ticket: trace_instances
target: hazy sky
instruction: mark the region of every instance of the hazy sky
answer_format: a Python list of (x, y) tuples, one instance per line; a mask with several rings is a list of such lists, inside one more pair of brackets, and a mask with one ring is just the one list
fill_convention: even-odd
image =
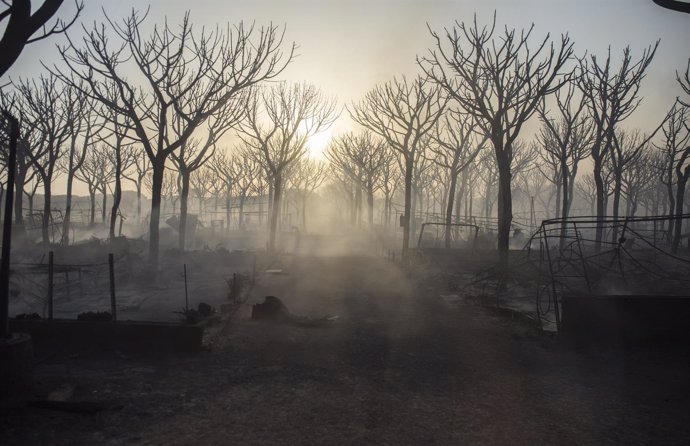
[[(337, 96), (342, 105), (356, 100), (376, 84), (401, 74), (413, 75), (419, 72), (414, 57), (426, 52), (432, 43), (427, 26), (438, 29), (452, 24), (454, 20), (470, 20), (476, 12), (481, 23), (487, 23), (496, 9), (498, 23), (521, 29), (535, 23), (535, 37), (540, 37), (549, 32), (557, 38), (560, 33), (569, 33), (580, 56), (586, 52), (604, 55), (609, 45), (618, 59), (623, 48), (629, 44), (638, 57), (646, 47), (661, 38), (661, 45), (642, 88), (645, 101), (632, 122), (646, 130), (655, 127), (652, 123), (669, 108), (679, 90), (675, 82), (675, 70), (684, 70), (690, 56), (690, 15), (667, 11), (657, 6), (650, 0), (493, 0), (477, 1), (463, 0), (445, 1), (423, 0), (354, 0), (346, 1), (324, 0), (194, 0), (152, 0), (149, 21), (160, 22), (166, 15), (170, 22), (180, 21), (186, 9), (191, 9), (191, 19), (195, 26), (254, 21), (259, 25), (271, 22), (287, 25), (286, 39), (299, 45), (298, 56), (283, 75), (283, 79), (315, 83), (327, 93)], [(40, 73), (39, 59), (55, 62), (54, 41), (35, 44), (26, 50), (9, 73), (13, 77)], [(124, 17), (132, 8), (145, 9), (147, 3), (130, 0), (107, 1), (88, 0), (81, 20), (86, 23), (102, 20), (102, 7), (113, 18)], [(333, 128), (333, 134), (350, 129), (351, 123), (345, 113)], [(81, 30), (75, 27), (70, 34), (77, 35)]]

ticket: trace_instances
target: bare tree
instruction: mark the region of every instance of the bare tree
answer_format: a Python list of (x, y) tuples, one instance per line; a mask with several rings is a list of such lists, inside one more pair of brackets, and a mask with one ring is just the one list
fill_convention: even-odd
[(244, 219), (244, 209), (247, 197), (257, 178), (261, 172), (261, 166), (259, 162), (245, 150), (241, 150), (232, 160), (230, 164), (230, 175), (234, 180), (235, 189), (239, 200), (238, 207), (238, 228), (243, 230), (245, 226)]
[(338, 116), (335, 100), (327, 97), (316, 87), (306, 84), (297, 84), (291, 85), (280, 84), (256, 93), (248, 103), (246, 121), (240, 125), (239, 134), (244, 143), (255, 155), (255, 159), (260, 160), (263, 167), (273, 184), (273, 193), (271, 203), (269, 238), (268, 249), (274, 252), (276, 244), (276, 234), (281, 206), (281, 200), (285, 182), (284, 174), (298, 159), (306, 154), (306, 144), (309, 137), (328, 128)]
[(79, 171), (84, 161), (87, 150), (103, 126), (98, 124), (98, 115), (95, 109), (93, 101), (77, 89), (69, 87), (65, 89), (64, 95), (74, 96), (68, 100), (73, 103), (74, 109), (73, 117), (66, 123), (69, 130), (69, 148), (62, 159), (63, 163), (62, 168), (67, 175), (66, 198), (66, 205), (63, 223), (61, 244), (69, 245), (69, 237), (72, 207), (72, 192), (75, 173)]
[[(674, 113), (669, 119), (673, 121), (673, 127), (671, 127), (670, 133), (674, 139), (673, 144), (678, 152), (677, 160), (674, 167), (676, 179), (676, 197), (675, 208), (676, 220), (674, 226), (674, 231), (672, 245), (672, 249), (675, 253), (679, 246), (682, 233), (682, 217), (687, 183), (690, 176), (690, 144), (687, 136), (690, 131), (690, 122), (688, 110), (690, 109), (690, 100), (686, 99), (678, 99), (678, 104), (684, 107), (683, 111)], [(684, 74), (676, 73), (678, 83), (686, 94), (690, 96), (690, 58)], [(669, 137), (669, 133), (664, 130), (665, 134)]]
[[(194, 170), (190, 176), (190, 183), (191, 189), (198, 203), (198, 217), (200, 221), (204, 211), (204, 205), (210, 191), (213, 173), (209, 168), (204, 167), (204, 168)], [(181, 190), (180, 191), (180, 200), (181, 208), (182, 210)]]
[[(137, 142), (142, 145), (150, 160), (152, 171), (152, 193), (149, 229), (150, 233), (149, 258), (156, 265), (158, 258), (160, 208), (166, 160), (190, 138), (199, 127), (226, 107), (241, 107), (247, 89), (257, 83), (277, 76), (292, 59), (294, 45), (285, 58), (281, 50), (282, 35), (275, 26), (257, 29), (239, 24), (233, 28), (218, 28), (210, 32), (194, 33), (187, 13), (180, 26), (172, 27), (167, 22), (161, 27), (155, 26), (149, 37), (142, 35), (144, 17), (134, 12), (121, 23), (115, 23), (108, 19), (108, 25), (96, 25), (90, 30), (85, 30), (81, 49), (72, 40), (60, 52), (71, 73), (65, 74), (59, 67), (54, 69), (68, 82), (76, 84), (75, 79), (84, 81), (89, 87), (86, 92), (109, 108), (131, 120)], [(174, 133), (169, 130), (173, 115), (184, 124)], [(142, 84), (134, 85), (130, 83), (132, 69), (143, 78)], [(117, 98), (112, 98), (105, 92), (110, 84), (116, 84)]]
[(591, 215), (595, 215), (595, 211), (597, 196), (598, 195), (596, 182), (594, 179), (594, 174), (589, 173), (584, 175), (581, 180), (576, 182), (575, 187), (576, 191), (581, 198), (587, 203), (590, 208)]
[(134, 164), (136, 157), (134, 150), (130, 144), (124, 144), (124, 134), (125, 128), (122, 123), (113, 124), (115, 138), (111, 141), (106, 139), (106, 144), (110, 147), (110, 151), (108, 152), (110, 164), (115, 167), (112, 170), (112, 179), (115, 183), (113, 189), (113, 202), (111, 207), (109, 225), (109, 240), (115, 239), (115, 227), (118, 214), (122, 217), (120, 209), (122, 194), (122, 179), (124, 179), (123, 172), (127, 171)]
[(392, 210), (392, 200), (395, 193), (399, 186), (401, 176), (395, 158), (397, 153), (387, 146), (383, 152), (383, 162), (380, 169), (378, 178), (379, 184), (378, 188), (382, 191), (384, 198), (382, 221), (384, 228), (388, 228), (390, 222)]
[(468, 113), (475, 117), (481, 130), (489, 136), (493, 146), (499, 174), (498, 201), (498, 246), (502, 264), (507, 265), (512, 212), (511, 180), (512, 176), (513, 146), (525, 123), (535, 112), (541, 100), (569, 81), (570, 75), (560, 75), (573, 54), (573, 45), (568, 35), (562, 35), (557, 48), (550, 40), (549, 35), (534, 44), (530, 43), (534, 26), (520, 32), (506, 27), (503, 33), (496, 33), (496, 18), (495, 13), (490, 27), (479, 27), (476, 18), (470, 26), (458, 21), (451, 30), (446, 29), (444, 38), (431, 30), (436, 46), (428, 55), (419, 61), (420, 66)]
[(441, 121), (432, 137), (433, 143), (430, 148), (434, 155), (433, 161), (448, 171), (449, 182), (445, 213), (445, 247), (450, 249), (451, 239), (451, 227), (458, 177), (476, 158), (479, 153), (484, 147), (487, 137), (479, 138), (476, 132), (477, 125), (473, 117), (464, 114), (456, 110), (449, 110)]
[[(555, 173), (554, 177), (557, 181), (557, 208), (560, 204), (561, 208), (556, 210), (562, 220), (560, 245), (564, 247), (567, 223), (566, 222), (573, 199), (573, 187), (580, 161), (588, 157), (593, 129), (590, 121), (586, 119), (585, 114), (587, 110), (586, 96), (582, 95), (578, 101), (574, 98), (576, 85), (571, 82), (556, 92), (555, 97), (556, 118), (551, 118), (546, 109), (546, 100), (539, 111), (543, 125), (538, 137), (543, 148), (554, 161)], [(551, 175), (546, 177), (551, 179)]]
[[(188, 198), (190, 190), (191, 177), (204, 165), (206, 161), (212, 157), (214, 144), (215, 140), (208, 139), (204, 142), (197, 139), (190, 138), (180, 146), (179, 152), (170, 154), (174, 164), (179, 174), (180, 182), (180, 213), (178, 231), (178, 249), (184, 252), (185, 246), (188, 207)], [(205, 174), (201, 176), (197, 175), (198, 180), (204, 179)], [(201, 205), (200, 210), (199, 217), (201, 214)]]
[(226, 224), (227, 231), (230, 231), (232, 200), (232, 194), (235, 183), (235, 179), (232, 166), (233, 162), (233, 158), (229, 154), (224, 151), (216, 151), (210, 161), (210, 165), (222, 185), (222, 190), (225, 194)]
[[(609, 171), (612, 177), (613, 188), (612, 189), (613, 200), (612, 207), (612, 215), (613, 219), (618, 219), (622, 194), (624, 172), (639, 159), (644, 149), (648, 146), (649, 138), (640, 134), (638, 130), (630, 131), (620, 130), (615, 133), (609, 160)], [(612, 243), (618, 242), (618, 227), (614, 226), (612, 233)]]
[[(62, 4), (64, 0), (46, 0), (37, 8), (33, 10), (30, 0), (3, 0), (2, 4), (4, 8), (0, 12), (0, 24), (4, 30), (0, 43), (0, 77), (6, 74), (28, 43), (43, 39), (51, 35), (63, 32), (73, 23), (83, 7), (82, 3), (77, 2), (77, 11), (72, 22), (66, 23), (58, 19), (52, 27), (47, 24)], [(2, 109), (2, 117), (8, 127), (7, 166), (8, 164), (7, 187), (8, 198), (5, 209), (2, 242), (2, 254), (0, 262), (0, 338), (11, 337), (8, 322), (10, 259), (12, 235), (12, 210), (14, 194), (13, 189), (15, 182), (15, 167), (20, 136), (19, 121), (9, 110)], [(20, 198), (22, 191), (18, 191)]]
[(626, 217), (632, 217), (636, 214), (639, 203), (646, 192), (659, 186), (660, 181), (658, 165), (662, 163), (662, 155), (658, 153), (652, 153), (649, 146), (646, 146), (639, 156), (635, 157), (629, 164), (622, 174), (621, 181), (622, 192), (626, 198)]
[[(630, 48), (626, 47), (623, 52), (623, 61), (617, 72), (611, 62), (611, 53), (609, 48), (606, 60), (601, 65), (595, 54), (580, 61), (581, 75), (578, 79), (578, 85), (582, 93), (587, 99), (589, 115), (594, 124), (593, 139), (590, 152), (593, 162), (593, 177), (597, 188), (596, 215), (599, 220), (606, 216), (604, 166), (613, 149), (616, 128), (636, 110), (640, 103), (639, 90), (647, 68), (650, 64), (658, 47), (659, 41), (652, 47), (648, 47), (637, 62), (633, 62)], [(596, 230), (596, 246), (599, 250), (603, 234), (603, 228), (600, 224)]]
[(442, 97), (440, 88), (430, 84), (428, 80), (418, 77), (411, 81), (403, 77), (376, 87), (368, 92), (360, 103), (353, 104), (349, 111), (353, 120), (383, 138), (388, 145), (400, 154), (404, 175), (404, 189), (405, 195), (403, 224), (402, 260), (405, 265), (409, 259), (409, 247), (412, 213), (413, 178), (415, 166), (422, 139), (432, 131), (441, 115), (447, 100)]
[(137, 221), (141, 223), (141, 205), (142, 187), (147, 174), (150, 173), (150, 161), (144, 150), (132, 149), (131, 151), (132, 155), (131, 166), (135, 168), (131, 171), (127, 170), (123, 171), (123, 178), (130, 180), (135, 185), (137, 200)]
[[(676, 102), (669, 113), (669, 117), (662, 128), (663, 136), (663, 146), (655, 145), (662, 155), (662, 160), (659, 164), (660, 180), (666, 190), (668, 202), (669, 217), (674, 217), (677, 198), (676, 191), (673, 187), (677, 185), (677, 178), (681, 178), (685, 165), (689, 163), (690, 151), (690, 133), (688, 129), (690, 118), (689, 112), (690, 108), (683, 106), (680, 102)], [(669, 219), (667, 235), (667, 242), (671, 243), (673, 239), (675, 219)], [(677, 177), (677, 167), (682, 174)]]
[(101, 144), (88, 150), (79, 170), (75, 172), (75, 178), (87, 185), (90, 201), (90, 212), (89, 221), (91, 225), (95, 224), (96, 202), (96, 195), (99, 191), (103, 193), (102, 215), (105, 215), (105, 205), (107, 185), (114, 173), (114, 167), (111, 163), (108, 146)]
[(307, 158), (300, 160), (297, 164), (291, 177), (291, 183), (299, 195), (301, 203), (302, 231), (306, 232), (307, 228), (306, 221), (306, 217), (307, 203), (310, 196), (322, 185), (326, 178), (327, 167), (324, 162)]
[(342, 175), (347, 176), (353, 183), (354, 187), (356, 187), (354, 205), (359, 206), (362, 201), (361, 197), (362, 191), (366, 195), (367, 205), (367, 219), (370, 229), (374, 223), (374, 195), (380, 184), (378, 178), (384, 165), (387, 161), (387, 153), (384, 141), (374, 138), (370, 132), (364, 132), (360, 134), (349, 133), (342, 135), (330, 144), (326, 152), (326, 157), (334, 168)]
[(44, 202), (42, 222), (42, 237), (43, 243), (50, 243), (49, 229), (51, 218), (51, 186), (58, 170), (58, 160), (63, 154), (66, 144), (70, 137), (70, 124), (75, 118), (77, 104), (74, 95), (68, 94), (63, 94), (64, 86), (60, 85), (56, 77), (51, 75), (46, 77), (42, 76), (36, 81), (27, 81), (21, 82), (16, 86), (22, 98), (22, 109), (20, 113), (20, 121), (32, 122), (36, 126), (40, 138), (31, 148), (28, 154), (34, 167), (41, 178), (44, 192)]
[[(33, 167), (30, 156), (31, 147), (40, 144), (41, 133), (38, 127), (38, 123), (27, 119), (21, 119), (17, 144), (14, 204), (15, 231), (23, 234), (24, 226), (23, 198), (26, 185), (30, 184), (38, 173)], [(15, 91), (0, 94), (0, 109), (7, 111), (16, 116), (22, 116), (22, 96)], [(0, 153), (3, 164), (7, 167), (9, 163), (9, 149), (9, 140), (10, 130), (7, 126), (7, 120), (2, 120), (3, 149)], [(34, 182), (34, 191), (40, 182)]]
[(1, 3), (6, 7), (0, 13), (0, 24), (3, 24), (4, 32), (0, 42), (0, 77), (4, 75), (19, 57), (26, 45), (66, 31), (76, 20), (83, 7), (83, 2), (79, 1), (75, 2), (76, 12), (70, 21), (66, 22), (60, 19), (54, 21), (53, 25), (47, 25), (65, 1), (63, 0), (45, 0), (36, 8), (32, 8), (31, 0), (5, 0)]

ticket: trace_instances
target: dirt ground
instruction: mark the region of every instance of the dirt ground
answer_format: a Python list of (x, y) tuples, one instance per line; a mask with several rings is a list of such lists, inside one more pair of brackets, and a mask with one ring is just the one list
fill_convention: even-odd
[[(451, 303), (439, 298), (447, 284), (434, 285), (411, 277), (386, 260), (363, 257), (292, 257), (281, 265), (284, 274), (262, 274), (246, 305), (214, 333), (208, 351), (195, 355), (148, 358), (112, 352), (86, 352), (80, 356), (50, 356), (36, 366), (37, 397), (66, 384), (75, 386), (74, 400), (104, 401), (107, 409), (94, 415), (74, 414), (30, 407), (25, 400), (5, 401), (0, 409), (0, 445), (65, 444), (132, 445), (241, 444), (251, 445), (348, 444), (607, 445), (686, 445), (690, 436), (690, 357), (672, 352), (571, 352), (558, 345), (552, 337), (541, 335), (519, 318), (513, 319), (461, 300)], [(317, 317), (337, 314), (340, 319), (325, 327), (310, 327), (251, 321), (249, 305), (261, 301), (266, 294), (280, 297), (294, 315)]]

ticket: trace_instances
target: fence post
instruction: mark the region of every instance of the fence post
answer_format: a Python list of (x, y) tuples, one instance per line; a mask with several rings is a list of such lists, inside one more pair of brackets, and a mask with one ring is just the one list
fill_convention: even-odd
[(49, 320), (53, 320), (53, 281), (54, 259), (54, 252), (50, 250), (48, 258), (48, 316)]
[(108, 257), (109, 268), (110, 288), (111, 309), (112, 319), (113, 322), (117, 321), (116, 310), (116, 299), (115, 288), (114, 265), (114, 254), (109, 252)]

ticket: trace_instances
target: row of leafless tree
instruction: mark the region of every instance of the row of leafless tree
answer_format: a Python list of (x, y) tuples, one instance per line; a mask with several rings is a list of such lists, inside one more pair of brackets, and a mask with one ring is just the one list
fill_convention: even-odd
[[(197, 32), (186, 15), (180, 26), (161, 25), (145, 33), (145, 15), (133, 13), (122, 21), (109, 20), (84, 30), (84, 36), (60, 48), (62, 61), (37, 80), (19, 80), (2, 94), (2, 107), (20, 118), (21, 130), (16, 176), (16, 222), (21, 225), (24, 190), (32, 198), (39, 182), (43, 190), (43, 240), (49, 242), (52, 184), (60, 172), (67, 177), (67, 198), (62, 235), (68, 243), (73, 180), (87, 184), (91, 202), (91, 221), (95, 221), (96, 195), (103, 197), (102, 215), (113, 238), (125, 180), (135, 185), (138, 198), (137, 216), (141, 219), (142, 188), (150, 195), (149, 229), (151, 261), (157, 261), (161, 209), (165, 202), (179, 202), (179, 247), (184, 250), (190, 196), (198, 201), (200, 214), (208, 197), (224, 206), (229, 227), (231, 207), (239, 204), (238, 221), (242, 227), (244, 206), (249, 196), (267, 197), (269, 249), (274, 249), (281, 218), (287, 212), (287, 191), (301, 207), (302, 227), (306, 226), (307, 200), (328, 177), (331, 191), (348, 203), (350, 223), (375, 225), (377, 209), (383, 224), (389, 226), (398, 196), (402, 196), (403, 256), (404, 260), (421, 211), (444, 214), (446, 245), (450, 244), (450, 223), (461, 215), (497, 215), (499, 251), (506, 262), (513, 215), (514, 194), (526, 201), (540, 200), (551, 217), (567, 218), (577, 195), (589, 202), (596, 217), (620, 217), (623, 199), (627, 203), (624, 215), (634, 215), (642, 205), (647, 212), (681, 216), (690, 168), (689, 101), (679, 99), (666, 116), (652, 118), (646, 133), (623, 126), (641, 103), (640, 87), (659, 43), (647, 48), (637, 60), (627, 47), (618, 63), (609, 53), (603, 61), (595, 56), (577, 58), (570, 37), (536, 39), (532, 30), (497, 29), (495, 17), (488, 26), (459, 22), (442, 32), (431, 31), (433, 47), (417, 60), (422, 74), (414, 78), (400, 77), (373, 88), (362, 99), (347, 106), (347, 113), (363, 130), (337, 136), (326, 151), (327, 164), (307, 159), (308, 138), (327, 129), (342, 113), (335, 101), (310, 84), (266, 83), (276, 78), (293, 58), (294, 46), (284, 44), (281, 29), (238, 26)], [(683, 93), (690, 94), (690, 66), (677, 79)], [(542, 123), (535, 137), (525, 133), (524, 128), (533, 117)], [(681, 241), (681, 225), (677, 224), (667, 232), (675, 247)], [(591, 171), (584, 173), (580, 163), (591, 159)], [(234, 138), (237, 144), (229, 151), (221, 144)], [(109, 215), (105, 200), (111, 190), (113, 198)]]

